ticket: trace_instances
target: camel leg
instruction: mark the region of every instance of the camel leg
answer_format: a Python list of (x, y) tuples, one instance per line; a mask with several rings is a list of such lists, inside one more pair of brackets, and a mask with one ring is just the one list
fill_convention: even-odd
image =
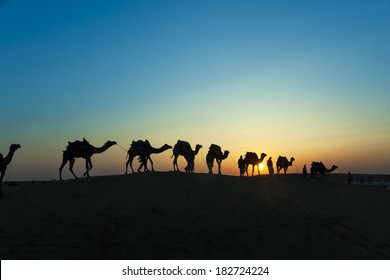
[(76, 179), (78, 178), (73, 171), (73, 166), (75, 162), (75, 160), (76, 159), (72, 158), (67, 160), (69, 160), (69, 171), (73, 174)]
[(212, 170), (212, 166), (209, 164), (208, 163), (209, 174), (213, 174)]
[(221, 160), (216, 160), (218, 165), (218, 174), (221, 175)]
[(91, 158), (86, 158), (86, 173), (85, 171), (84, 176), (90, 177), (89, 172), (92, 168), (93, 166), (91, 160)]
[(142, 156), (144, 157), (139, 156), (140, 165), (137, 171), (140, 172), (142, 168), (144, 168), (144, 172), (149, 171), (147, 167), (147, 163), (148, 157)]
[(209, 174), (213, 174), (212, 170), (213, 166), (213, 162), (209, 161), (208, 163), (207, 161), (207, 165), (209, 170)]
[(255, 166), (256, 165), (252, 164), (252, 178), (254, 174), (254, 170)]
[(174, 171), (176, 171), (180, 172), (179, 168), (178, 167), (177, 161), (178, 157), (176, 156), (175, 155), (173, 162)]
[(132, 171), (132, 173), (135, 173), (133, 169), (132, 164), (134, 158), (135, 157), (131, 155), (131, 157), (129, 154), (129, 158), (128, 162)]
[(194, 161), (187, 161), (187, 166), (185, 167), (185, 171), (189, 173), (193, 173), (194, 171)]
[(0, 196), (2, 196), (2, 185), (3, 179), (5, 175), (5, 171), (3, 172), (1, 172), (0, 183)]
[(130, 163), (130, 156), (126, 163), (126, 167), (125, 174), (128, 174), (128, 167)]
[(142, 162), (138, 170), (139, 172), (140, 170), (142, 167), (142, 166), (144, 167), (144, 171), (149, 171), (148, 167), (147, 169), (147, 164), (148, 160), (150, 161), (151, 165), (152, 171), (154, 171), (153, 162), (150, 157), (149, 155), (145, 157), (142, 160)]
[(87, 176), (90, 177), (89, 172), (93, 167), (91, 159), (89, 159), (89, 166)]
[(154, 169), (153, 162), (154, 161), (152, 161), (150, 156), (148, 156), (148, 158), (151, 164), (151, 168), (154, 173), (155, 170)]
[(145, 161), (144, 157), (139, 156), (138, 161), (140, 162), (140, 166), (138, 167), (137, 172), (140, 172), (143, 166), (145, 172), (146, 168)]
[(179, 170), (177, 162), (178, 158), (176, 156), (174, 159), (174, 164), (173, 162), (174, 166), (174, 171), (179, 171)]
[(60, 180), (62, 180), (62, 172), (63, 168), (66, 164), (68, 161), (68, 160), (64, 155), (63, 158), (62, 163), (59, 169)]

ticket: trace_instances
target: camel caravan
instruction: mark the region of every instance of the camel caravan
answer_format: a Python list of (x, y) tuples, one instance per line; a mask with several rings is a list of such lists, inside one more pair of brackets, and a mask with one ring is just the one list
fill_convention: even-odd
[[(133, 162), (136, 157), (140, 164), (137, 171), (150, 171), (147, 164), (150, 163), (151, 171), (155, 171), (151, 157), (152, 154), (159, 154), (172, 148), (173, 168), (174, 171), (180, 172), (178, 164), (178, 157), (183, 156), (188, 165), (184, 168), (185, 172), (192, 173), (195, 171), (195, 158), (203, 145), (197, 144), (193, 150), (189, 142), (180, 140), (173, 146), (166, 144), (158, 148), (153, 147), (148, 140), (132, 141), (127, 154), (127, 159), (126, 163), (125, 174), (128, 174), (129, 165), (134, 174)], [(75, 178), (78, 178), (74, 172), (73, 167), (76, 158), (84, 158), (86, 170), (83, 175), (89, 177), (89, 172), (93, 167), (91, 158), (95, 154), (102, 153), (113, 146), (118, 144), (114, 141), (108, 141), (100, 147), (92, 146), (84, 137), (83, 140), (77, 140), (73, 142), (68, 142), (68, 145), (63, 152), (62, 161), (59, 171), (59, 177), (62, 181), (62, 170), (69, 161), (69, 170)], [(240, 176), (249, 175), (248, 172), (250, 165), (252, 166), (252, 177), (256, 166), (260, 176), (260, 165), (264, 160), (267, 155), (261, 152), (260, 157), (254, 152), (247, 152), (244, 158), (241, 156), (237, 163), (240, 171)], [(229, 150), (222, 151), (220, 145), (211, 144), (206, 157), (206, 163), (208, 168), (209, 174), (213, 174), (214, 160), (218, 166), (218, 174), (222, 174), (221, 169), (222, 161), (229, 157)], [(16, 150), (22, 147), (18, 144), (12, 144), (6, 157), (0, 153), (0, 170), (1, 174), (0, 187), (0, 195), (2, 195), (2, 191), (1, 187), (6, 170), (12, 159)], [(324, 175), (326, 173), (330, 173), (339, 168), (334, 165), (329, 169), (321, 162), (312, 162), (310, 172), (312, 177), (318, 174)], [(289, 167), (293, 165), (294, 157), (289, 160), (283, 156), (279, 156), (276, 163), (277, 173), (278, 175), (282, 169), (285, 175)], [(273, 169), (272, 156), (266, 161), (270, 176), (274, 173)], [(306, 165), (303, 172), (306, 173)]]
[[(173, 171), (180, 172), (178, 161), (179, 156), (183, 156), (187, 163), (186, 167), (184, 168), (185, 172), (191, 173), (195, 172), (195, 157), (203, 146), (197, 143), (193, 150), (189, 142), (180, 140), (173, 146), (166, 144), (158, 148), (153, 147), (148, 140), (132, 141), (126, 157), (127, 159), (125, 166), (125, 174), (128, 174), (128, 166), (134, 174), (133, 160), (137, 158), (139, 165), (137, 172), (144, 171), (154, 171), (154, 166), (151, 157), (152, 154), (160, 154), (172, 148), (173, 167)], [(65, 165), (69, 162), (69, 169), (75, 178), (78, 178), (73, 171), (73, 166), (76, 158), (84, 158), (86, 163), (86, 169), (84, 176), (90, 177), (89, 172), (93, 167), (91, 159), (92, 155), (98, 153), (102, 153), (112, 146), (118, 144), (114, 141), (108, 141), (102, 146), (97, 148), (93, 146), (84, 138), (82, 141), (68, 142), (68, 145), (63, 153), (63, 160), (59, 169), (60, 173), (60, 180), (62, 180), (62, 171)], [(238, 161), (238, 166), (240, 170), (240, 176), (245, 175), (249, 176), (248, 170), (251, 164), (252, 168), (252, 177), (256, 166), (260, 176), (260, 165), (268, 155), (261, 152), (260, 157), (254, 152), (247, 152), (244, 158), (240, 157)], [(218, 166), (218, 174), (222, 174), (221, 169), (222, 161), (228, 158), (230, 153), (228, 150), (222, 151), (222, 148), (216, 144), (211, 144), (206, 157), (206, 163), (208, 168), (209, 174), (213, 174), (214, 160)], [(276, 165), (278, 175), (282, 169), (286, 175), (289, 167), (293, 165), (295, 158), (291, 156), (290, 160), (283, 156), (279, 156)], [(322, 163), (312, 162), (311, 175), (313, 176), (318, 173), (323, 174), (332, 172), (339, 167), (335, 166), (328, 170)], [(269, 173), (271, 176), (273, 173), (273, 167), (272, 158), (270, 157), (267, 162)], [(147, 168), (150, 163), (151, 169)]]

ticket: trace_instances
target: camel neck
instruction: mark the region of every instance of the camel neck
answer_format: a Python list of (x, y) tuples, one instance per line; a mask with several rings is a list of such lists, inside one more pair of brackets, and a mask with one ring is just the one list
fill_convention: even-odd
[(108, 149), (109, 147), (108, 145), (104, 145), (101, 147), (94, 147), (93, 149), (93, 153), (96, 154), (102, 153)]
[(197, 155), (200, 149), (199, 145), (198, 147), (197, 145), (194, 152), (194, 155)]
[(4, 163), (8, 165), (11, 161), (15, 152), (15, 150), (11, 150), (11, 148), (9, 152), (7, 155), (4, 159)]
[(163, 152), (168, 149), (170, 148), (164, 145), (162, 147), (158, 148), (151, 147), (151, 153), (159, 153)]

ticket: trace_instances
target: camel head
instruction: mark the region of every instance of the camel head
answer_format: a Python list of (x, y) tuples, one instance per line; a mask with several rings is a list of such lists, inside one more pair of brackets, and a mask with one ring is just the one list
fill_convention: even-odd
[(166, 150), (168, 149), (172, 149), (172, 146), (168, 145), (169, 144), (164, 144), (162, 148)]
[(296, 159), (293, 157), (291, 157), (290, 162), (291, 166), (293, 163), (293, 161)]
[(267, 155), (268, 154), (262, 153), (261, 154), (260, 161), (262, 162)]
[(110, 147), (117, 144), (116, 141), (112, 141), (108, 140), (104, 145), (104, 146), (109, 147)]
[(12, 159), (14, 153), (17, 149), (21, 148), (21, 145), (17, 144), (11, 144), (9, 150), (9, 152), (5, 158), (4, 158), (2, 154), (0, 154), (0, 166), (2, 170), (6, 167), (6, 165), (8, 165)]
[(11, 144), (10, 146), (10, 150), (15, 151), (20, 148), (21, 148), (21, 145), (19, 144)]
[(197, 154), (202, 147), (202, 145), (198, 144), (197, 144), (195, 148), (195, 156)]
[(223, 156), (225, 158), (227, 158), (230, 152), (227, 150), (225, 150)]

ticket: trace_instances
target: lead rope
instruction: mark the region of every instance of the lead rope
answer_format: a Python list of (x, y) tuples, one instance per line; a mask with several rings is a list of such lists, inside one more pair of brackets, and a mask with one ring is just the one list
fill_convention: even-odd
[(127, 153), (129, 151), (127, 150), (120, 145), (118, 144), (116, 144), (116, 145)]

